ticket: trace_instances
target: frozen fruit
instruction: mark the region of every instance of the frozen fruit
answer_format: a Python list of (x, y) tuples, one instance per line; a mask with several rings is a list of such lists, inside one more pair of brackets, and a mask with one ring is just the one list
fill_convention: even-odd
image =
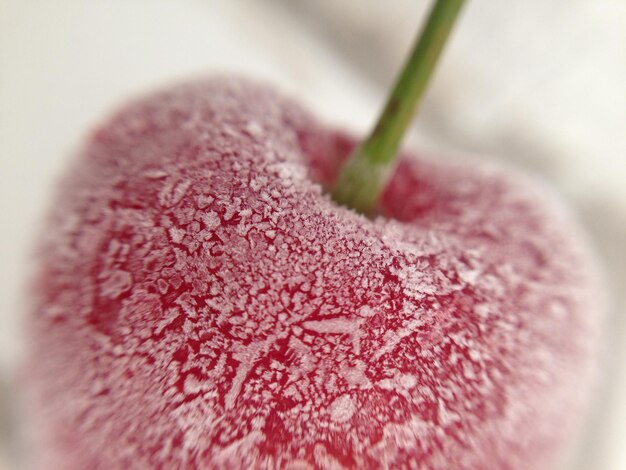
[(333, 468), (526, 469), (546, 467), (558, 454), (578, 419), (591, 382), (600, 297), (591, 277), (590, 261), (574, 226), (560, 206), (536, 183), (484, 165), (447, 163), (404, 155), (383, 196), (380, 216), (372, 220), (335, 204), (324, 191), (334, 180), (341, 160), (355, 146), (351, 138), (319, 124), (297, 105), (264, 86), (225, 77), (181, 85), (132, 103), (94, 132), (63, 182), (41, 246), (29, 374), (31, 423), (42, 469), (185, 468)]

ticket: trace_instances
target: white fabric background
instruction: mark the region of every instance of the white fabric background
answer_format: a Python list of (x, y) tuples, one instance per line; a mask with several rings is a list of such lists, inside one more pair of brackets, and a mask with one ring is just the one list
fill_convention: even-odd
[[(23, 287), (30, 268), (28, 255), (50, 196), (51, 189), (86, 130), (127, 98), (183, 77), (216, 72), (233, 72), (267, 79), (299, 98), (324, 119), (360, 133), (371, 123), (429, 3), (415, 0), (245, 0), (110, 0), (105, 2), (70, 0), (0, 0), (0, 467), (12, 468), (16, 453), (12, 409), (21, 348), (19, 320), (29, 293)], [(578, 210), (607, 268), (607, 281), (614, 294), (613, 315), (607, 337), (611, 353), (606, 361), (606, 384), (598, 393), (598, 407), (570, 468), (626, 469), (626, 247), (626, 3), (621, 0), (526, 0), (470, 0), (422, 109), (410, 140), (424, 150), (455, 149), (492, 156), (535, 171), (552, 181)]]

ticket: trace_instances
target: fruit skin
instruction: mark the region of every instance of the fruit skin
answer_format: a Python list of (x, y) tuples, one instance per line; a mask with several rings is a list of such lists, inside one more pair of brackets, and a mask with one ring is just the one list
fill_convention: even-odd
[(355, 143), (344, 135), (320, 125), (294, 103), (263, 86), (237, 79), (218, 78), (184, 84), (136, 101), (94, 132), (64, 180), (40, 247), (28, 377), (31, 429), (41, 468), (85, 469), (150, 468), (399, 468), (520, 469), (545, 468), (557, 458), (579, 419), (594, 377), (593, 360), (601, 311), (592, 262), (566, 213), (538, 183), (490, 167), (403, 157), (382, 199), (382, 217), (371, 220), (334, 204), (323, 191)]

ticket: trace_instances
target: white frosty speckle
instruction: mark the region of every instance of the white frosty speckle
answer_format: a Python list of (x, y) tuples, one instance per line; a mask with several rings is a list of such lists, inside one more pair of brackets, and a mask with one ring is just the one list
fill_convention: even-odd
[(129, 272), (121, 270), (115, 270), (107, 277), (103, 281), (100, 286), (101, 295), (111, 298), (116, 298), (131, 288), (132, 284), (132, 276)]
[(348, 395), (342, 395), (334, 400), (331, 404), (329, 408), (329, 412), (332, 420), (338, 423), (343, 423), (349, 420), (354, 414), (356, 410), (356, 406), (352, 398)]

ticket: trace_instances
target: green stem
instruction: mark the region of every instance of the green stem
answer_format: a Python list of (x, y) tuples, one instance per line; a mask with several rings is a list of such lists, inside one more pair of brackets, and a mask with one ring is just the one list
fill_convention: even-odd
[(464, 0), (437, 0), (433, 7), (420, 35), (414, 46), (379, 119), (371, 134), (354, 152), (344, 166), (332, 193), (333, 199), (338, 203), (352, 208), (369, 216), (375, 212), (378, 199), (386, 185), (402, 138), (424, 93), (428, 82)]

